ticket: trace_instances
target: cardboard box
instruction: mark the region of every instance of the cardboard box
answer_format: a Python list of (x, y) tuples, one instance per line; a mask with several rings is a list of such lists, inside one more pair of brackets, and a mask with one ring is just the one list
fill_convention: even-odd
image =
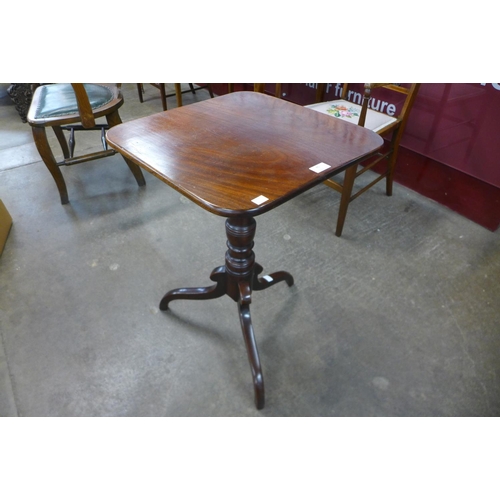
[(6, 242), (12, 223), (12, 219), (10, 215), (2, 201), (0, 199), (0, 257)]

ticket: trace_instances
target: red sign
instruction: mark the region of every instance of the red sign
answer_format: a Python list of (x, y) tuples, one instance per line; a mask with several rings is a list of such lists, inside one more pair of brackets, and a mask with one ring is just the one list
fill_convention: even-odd
[(401, 145), (470, 175), (500, 188), (500, 169), (499, 165), (500, 149), (500, 84), (422, 84), (413, 109)]
[[(426, 83), (421, 86), (409, 119), (401, 144), (404, 147), (482, 180), (496, 187), (500, 187), (500, 83)], [(286, 99), (303, 105), (314, 103), (316, 84), (282, 84), (282, 91)], [(381, 109), (392, 114), (399, 109), (400, 102), (394, 92), (380, 90), (374, 97), (371, 103), (372, 109)], [(340, 98), (341, 84), (328, 84), (325, 100), (332, 100)], [(351, 100), (357, 98), (356, 92), (361, 94), (363, 87), (360, 83), (358, 87), (354, 86)], [(274, 84), (268, 84), (267, 90), (274, 93)]]

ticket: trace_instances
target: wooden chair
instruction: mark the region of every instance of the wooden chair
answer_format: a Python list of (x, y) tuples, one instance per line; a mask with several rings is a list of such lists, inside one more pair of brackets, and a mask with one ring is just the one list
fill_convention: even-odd
[[(163, 111), (167, 111), (167, 98), (176, 95), (177, 107), (181, 107), (183, 105), (182, 98), (183, 93), (191, 92), (195, 94), (197, 90), (207, 89), (212, 99), (214, 96), (211, 84), (207, 84), (202, 86), (196, 87), (191, 83), (189, 83), (190, 89), (182, 91), (180, 83), (174, 83), (175, 90), (175, 94), (166, 94), (166, 90), (165, 83), (152, 83), (149, 84), (160, 90), (160, 94), (162, 105)], [(137, 83), (137, 88), (140, 102), (143, 103), (144, 87), (142, 83)]]
[[(324, 113), (330, 116), (363, 126), (374, 131), (388, 139), (388, 143), (384, 149), (376, 154), (366, 165), (359, 165), (351, 167), (345, 171), (342, 184), (332, 179), (326, 180), (325, 184), (341, 193), (341, 199), (335, 235), (341, 237), (349, 203), (380, 181), (386, 178), (386, 196), (392, 196), (394, 174), (400, 142), (412, 107), (418, 91), (420, 84), (414, 83), (408, 85), (396, 84), (370, 84), (366, 83), (363, 93), (350, 90), (348, 83), (343, 85), (341, 99), (327, 102), (320, 102), (307, 106), (311, 109)], [(370, 108), (370, 102), (373, 97), (372, 90), (382, 88), (405, 96), (397, 113), (395, 105), (386, 105), (381, 112)], [(382, 160), (386, 160), (385, 168), (376, 178), (353, 194), (354, 182), (357, 177), (370, 170)], [(319, 84), (315, 100), (324, 101), (325, 84)], [(381, 108), (381, 99), (377, 101)]]
[[(363, 93), (350, 89), (349, 84), (343, 84), (341, 99), (332, 101), (324, 102), (326, 84), (318, 84), (316, 94), (316, 103), (306, 107), (349, 122), (368, 128), (384, 136), (389, 135), (389, 144), (382, 152), (378, 152), (365, 166), (359, 165), (351, 167), (345, 171), (342, 184), (332, 179), (326, 180), (325, 184), (341, 193), (341, 199), (335, 235), (341, 237), (349, 203), (380, 181), (386, 178), (386, 192), (387, 196), (392, 196), (393, 177), (401, 138), (420, 85), (416, 83), (407, 85), (378, 83), (380, 84), (365, 84)], [(370, 100), (372, 96), (372, 89), (381, 89), (405, 95), (398, 114), (395, 106), (386, 106), (383, 113), (370, 108)], [(354, 181), (358, 177), (375, 166), (383, 160), (387, 160), (384, 171), (371, 182), (353, 194)], [(258, 92), (265, 92), (265, 84), (254, 84), (254, 90)], [(277, 83), (275, 89), (275, 97), (281, 98), (281, 84)]]
[[(26, 121), (31, 125), (36, 148), (53, 177), (59, 191), (61, 204), (67, 204), (69, 200), (66, 185), (60, 169), (61, 165), (67, 166), (113, 155), (116, 152), (108, 147), (105, 136), (105, 130), (121, 123), (121, 119), (118, 112), (124, 101), (119, 87), (113, 84), (56, 83), (58, 84), (42, 85), (35, 90)], [(101, 139), (103, 150), (74, 157), (75, 137), (75, 132), (80, 130), (101, 130)], [(46, 127), (52, 127), (61, 147), (64, 159), (57, 162), (47, 140)], [(140, 168), (129, 160), (124, 158), (139, 186), (145, 185), (145, 180)], [(96, 118), (105, 116), (107, 124), (96, 124)], [(69, 140), (67, 144), (63, 130), (69, 130)]]

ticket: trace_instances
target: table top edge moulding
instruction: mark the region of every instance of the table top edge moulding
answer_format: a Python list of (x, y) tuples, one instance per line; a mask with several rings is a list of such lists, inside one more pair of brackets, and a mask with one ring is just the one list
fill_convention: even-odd
[[(369, 130), (325, 116), (299, 105), (254, 92), (237, 92), (137, 119), (114, 127), (107, 134), (107, 140), (112, 147), (205, 209), (219, 216), (230, 217), (243, 214), (255, 216), (270, 210), (369, 156), (384, 144), (380, 137)], [(315, 171), (310, 169), (321, 164)]]

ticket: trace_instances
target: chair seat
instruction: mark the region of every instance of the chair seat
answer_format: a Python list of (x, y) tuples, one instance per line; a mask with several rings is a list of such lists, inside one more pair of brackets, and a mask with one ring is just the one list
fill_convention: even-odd
[[(336, 101), (322, 102), (306, 106), (319, 112), (324, 113), (354, 124), (358, 124), (359, 117), (361, 112), (361, 106), (346, 100), (334, 100)], [(376, 132), (397, 121), (397, 117), (392, 117), (382, 113), (372, 110), (368, 108), (364, 127)]]
[[(75, 93), (71, 85), (66, 83), (45, 85), (35, 90), (40, 93), (40, 98), (36, 109), (34, 113), (34, 119), (40, 119), (51, 118), (77, 114), (79, 110)], [(110, 102), (113, 98), (113, 93), (111, 89), (103, 85), (93, 84), (84, 84), (92, 109), (96, 109)]]

